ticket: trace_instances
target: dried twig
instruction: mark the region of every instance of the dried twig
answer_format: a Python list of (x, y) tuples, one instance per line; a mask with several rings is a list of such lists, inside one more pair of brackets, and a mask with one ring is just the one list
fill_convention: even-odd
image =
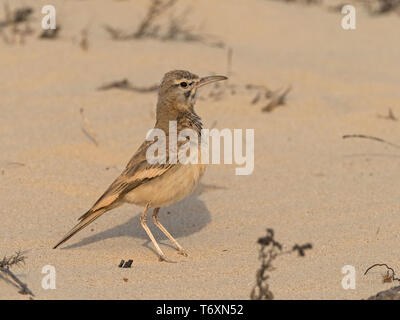
[(42, 39), (54, 39), (58, 38), (59, 32), (61, 28), (58, 24), (56, 29), (46, 29), (40, 34), (39, 38)]
[(143, 19), (135, 33), (133, 34), (133, 38), (142, 38), (149, 35), (153, 35), (154, 31), (154, 27), (152, 26), (156, 17), (160, 15), (175, 4), (177, 0), (169, 0), (165, 2), (158, 0), (152, 0), (150, 6), (144, 19)]
[[(18, 41), (19, 43), (23, 44), (25, 41), (25, 37), (33, 33), (33, 31), (29, 24), (33, 10), (31, 7), (22, 7), (11, 11), (7, 3), (4, 4), (5, 18), (3, 21), (0, 21), (0, 32), (3, 39), (7, 44), (12, 44)], [(7, 32), (3, 32), (6, 30)]]
[(284, 105), (285, 104), (285, 100), (287, 95), (290, 91), (291, 90), (291, 86), (290, 85), (287, 89), (280, 93), (279, 91), (276, 91), (272, 93), (271, 101), (261, 110), (265, 112), (270, 112), (280, 105)]
[[(365, 275), (372, 269), (376, 267), (383, 266), (388, 270), (388, 275), (390, 270), (391, 271), (391, 275), (389, 279), (391, 279), (392, 282), (397, 281), (399, 281), (400, 283), (400, 278), (395, 277), (395, 273), (394, 269), (388, 266), (387, 264), (383, 263), (381, 264), (375, 264), (367, 268), (368, 269), (364, 272), (364, 276)], [(388, 282), (387, 280), (385, 281), (388, 277), (384, 277), (384, 281), (384, 282)]]
[(363, 0), (362, 2), (366, 7), (369, 12), (369, 13), (374, 15), (387, 13), (392, 11), (399, 10), (400, 8), (400, 0)]
[(1, 261), (0, 259), (0, 268), (9, 268), (13, 266), (18, 266), (25, 263), (25, 258), (22, 253), (23, 252), (17, 251), (15, 254), (8, 257), (6, 256), (5, 255)]
[(378, 115), (378, 118), (386, 119), (389, 120), (398, 121), (397, 116), (396, 118), (391, 108), (389, 108), (388, 113), (386, 116)]
[(268, 87), (261, 85), (259, 85), (247, 84), (245, 88), (248, 90), (256, 90), (256, 94), (253, 99), (252, 98), (251, 104), (257, 104), (260, 100), (269, 99), (272, 97), (272, 93), (273, 93)]
[(30, 7), (24, 7), (18, 8), (13, 11), (10, 10), (8, 5), (6, 2), (4, 5), (5, 17), (4, 21), (0, 21), (0, 28), (12, 24), (17, 24), (27, 22), (29, 21), (34, 10)]
[[(365, 7), (368, 12), (372, 15), (384, 14), (397, 11), (400, 12), (400, 0), (359, 0), (359, 2)], [(341, 11), (343, 7), (349, 3), (344, 1), (341, 3), (339, 3), (331, 6), (329, 1), (325, 1), (326, 5), (324, 6), (330, 11), (342, 12)], [(324, 0), (280, 0), (289, 3), (299, 3), (308, 5), (311, 4), (323, 4)]]
[(81, 39), (79, 43), (80, 46), (82, 50), (87, 51), (89, 47), (88, 34), (88, 27), (87, 27), (81, 30)]
[(115, 88), (120, 89), (133, 91), (141, 93), (153, 92), (158, 90), (159, 86), (158, 84), (146, 87), (137, 87), (132, 85), (127, 79), (123, 79), (123, 80), (111, 82), (111, 83), (104, 85), (98, 88), (98, 90), (107, 90)]
[(226, 74), (228, 78), (232, 75), (232, 66), (233, 54), (233, 50), (232, 48), (228, 48), (227, 53), (227, 67)]
[(387, 141), (383, 139), (377, 137), (365, 135), (359, 134), (352, 134), (348, 135), (343, 135), (342, 139), (353, 138), (359, 138), (368, 139), (384, 143), (391, 146), (395, 148), (399, 148), (400, 150), (400, 145), (395, 144)]
[(6, 169), (16, 167), (24, 167), (25, 165), (24, 163), (18, 162), (7, 162), (4, 167), (0, 168), (0, 172), (3, 176), (4, 174), (6, 170)]
[(103, 25), (104, 29), (110, 34), (112, 39), (115, 40), (125, 40), (131, 38), (131, 35), (125, 33), (121, 30), (110, 26), (108, 25)]
[(86, 118), (84, 114), (84, 109), (82, 108), (80, 108), (80, 112), (82, 119), (83, 123), (82, 130), (85, 135), (97, 146), (98, 146), (98, 142), (96, 136), (92, 127), (89, 122)]

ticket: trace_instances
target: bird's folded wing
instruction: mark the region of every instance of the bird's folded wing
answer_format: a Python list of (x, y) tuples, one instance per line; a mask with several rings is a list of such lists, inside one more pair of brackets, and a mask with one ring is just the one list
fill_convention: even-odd
[(105, 192), (96, 202), (89, 211), (79, 218), (80, 221), (96, 210), (111, 208), (118, 203), (118, 200), (122, 199), (126, 194), (142, 184), (162, 175), (169, 170), (170, 170), (173, 165), (169, 164), (150, 164), (146, 159), (145, 154), (148, 144), (144, 143), (138, 150), (132, 158), (123, 172), (109, 187)]
[(100, 198), (96, 202), (89, 211), (79, 218), (80, 220), (86, 217), (89, 213), (111, 206), (118, 200), (123, 198), (123, 196), (142, 184), (162, 175), (169, 170), (173, 166), (170, 164), (149, 164), (145, 161), (136, 166), (134, 170), (132, 168), (128, 168), (114, 181)]

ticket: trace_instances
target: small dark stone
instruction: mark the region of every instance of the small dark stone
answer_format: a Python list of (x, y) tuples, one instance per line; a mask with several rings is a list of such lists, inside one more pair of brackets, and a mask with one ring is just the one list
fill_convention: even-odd
[(128, 260), (128, 262), (127, 260), (123, 266), (123, 268), (131, 268), (131, 266), (133, 262), (133, 260)]

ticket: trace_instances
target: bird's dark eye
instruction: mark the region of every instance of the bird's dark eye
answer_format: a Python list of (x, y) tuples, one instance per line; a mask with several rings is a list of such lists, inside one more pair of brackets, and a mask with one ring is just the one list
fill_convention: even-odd
[(181, 82), (180, 85), (182, 88), (186, 88), (188, 84), (186, 83), (188, 82)]

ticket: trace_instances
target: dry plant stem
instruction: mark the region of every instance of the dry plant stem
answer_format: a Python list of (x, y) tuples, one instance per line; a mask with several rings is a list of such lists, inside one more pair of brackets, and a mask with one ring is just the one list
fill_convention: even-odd
[(386, 264), (382, 263), (383, 264), (375, 264), (371, 266), (368, 268), (367, 269), (364, 274), (365, 275), (372, 269), (379, 266), (383, 266), (387, 268), (387, 269), (389, 269), (387, 270), (392, 272), (391, 280), (394, 282), (395, 281), (399, 281), (400, 283), (400, 279), (396, 277), (395, 278), (395, 273), (394, 269), (390, 267)]
[(284, 105), (285, 104), (285, 100), (287, 95), (290, 91), (291, 90), (291, 86), (288, 87), (288, 88), (281, 93), (277, 92), (273, 93), (271, 101), (262, 109), (262, 111), (269, 112), (270, 112), (280, 105)]
[(139, 26), (137, 30), (133, 35), (134, 38), (140, 38), (144, 37), (147, 33), (149, 28), (152, 24), (155, 18), (160, 15), (170, 7), (174, 5), (175, 4), (177, 0), (169, 0), (163, 3), (163, 1), (159, 0), (152, 0), (151, 4), (147, 13), (144, 19)]
[[(3, 39), (5, 43), (10, 44), (18, 43), (23, 44), (25, 43), (25, 37), (33, 33), (33, 31), (29, 25), (30, 18), (33, 12), (33, 9), (29, 7), (23, 7), (10, 11), (7, 3), (4, 4), (5, 19), (2, 21), (0, 21), (0, 32)], [(4, 32), (7, 31), (8, 35)]]
[[(365, 7), (370, 14), (374, 15), (383, 14), (398, 10), (400, 9), (400, 0), (358, 0)], [(282, 0), (287, 3), (292, 3), (294, 2), (307, 5), (314, 4), (322, 4), (325, 2), (328, 6), (328, 11), (329, 10), (341, 11), (341, 8), (346, 4), (345, 2), (334, 6), (329, 6), (329, 1), (317, 0)]]
[(400, 145), (395, 144), (387, 141), (383, 139), (377, 137), (365, 135), (359, 134), (351, 134), (349, 135), (343, 135), (342, 139), (353, 138), (357, 138), (368, 139), (384, 143), (393, 147), (396, 148), (400, 149)]
[(232, 65), (233, 53), (233, 49), (231, 48), (229, 48), (227, 52), (227, 69), (226, 73), (228, 78), (232, 75)]
[(9, 268), (13, 266), (17, 266), (21, 264), (21, 263), (25, 263), (25, 258), (22, 252), (18, 251), (15, 254), (9, 257), (4, 256), (2, 260), (0, 260), (0, 267), (3, 268)]
[(81, 30), (81, 39), (79, 43), (80, 46), (82, 50), (87, 51), (89, 47), (88, 34), (88, 27), (87, 27)]
[[(18, 266), (20, 264), (25, 262), (25, 258), (22, 253), (18, 251), (13, 255), (9, 257), (3, 257), (3, 258), (0, 262), (0, 278), (14, 286), (19, 289), (19, 293), (24, 294), (28, 294), (32, 296), (34, 296), (34, 295), (23, 282), (19, 280), (17, 276), (9, 269), (14, 266)], [(11, 280), (7, 279), (7, 277), (11, 278)]]
[(16, 9), (12, 12), (9, 8), (8, 3), (5, 3), (4, 5), (5, 19), (2, 21), (0, 21), (0, 28), (7, 26), (11, 24), (16, 24), (26, 22), (29, 20), (33, 12), (33, 9), (29, 7), (23, 7)]
[(398, 10), (400, 7), (400, 1), (398, 0), (365, 0), (361, 2), (363, 2), (371, 14), (380, 14), (387, 13), (391, 11)]
[(378, 114), (378, 118), (380, 118), (394, 121), (398, 121), (397, 116), (396, 118), (391, 108), (389, 108), (388, 113), (389, 114), (385, 116), (379, 115)]
[(89, 122), (86, 118), (84, 114), (84, 109), (82, 108), (81, 107), (80, 112), (83, 123), (82, 130), (85, 135), (97, 146), (98, 146), (98, 142), (96, 138), (96, 136), (92, 127)]
[(41, 39), (57, 39), (59, 34), (59, 32), (61, 28), (58, 24), (56, 29), (49, 29), (43, 30), (43, 31), (39, 37)]
[(124, 33), (120, 30), (112, 27), (108, 25), (104, 25), (104, 29), (110, 34), (112, 39), (117, 40), (121, 40), (129, 38), (129, 36), (122, 34)]
[(250, 296), (252, 300), (272, 300), (274, 297), (273, 293), (270, 290), (267, 281), (270, 276), (266, 273), (274, 270), (272, 263), (279, 255), (292, 253), (295, 251), (297, 251), (300, 257), (305, 255), (305, 250), (311, 249), (312, 245), (309, 243), (302, 245), (297, 244), (293, 246), (291, 250), (283, 251), (282, 252), (283, 246), (274, 239), (274, 233), (273, 229), (267, 229), (267, 235), (264, 237), (258, 239), (258, 242), (261, 246), (259, 254), (259, 258), (262, 262), (261, 267), (257, 272), (256, 277), (256, 284), (252, 291)]
[(196, 41), (212, 47), (222, 48), (226, 46), (222, 41), (216, 40), (210, 35), (193, 33), (192, 31), (194, 28), (186, 24), (186, 18), (189, 10), (187, 10), (178, 16), (170, 16), (168, 25), (160, 25), (156, 23), (157, 19), (169, 9), (174, 6), (177, 0), (167, 0), (163, 1), (159, 0), (152, 0), (149, 8), (144, 18), (134, 33), (124, 32), (116, 28), (106, 25), (104, 27), (114, 40), (121, 40), (151, 38), (163, 41), (178, 41), (191, 42)]
[(154, 92), (158, 90), (159, 86), (158, 84), (153, 85), (148, 87), (137, 87), (132, 85), (127, 79), (123, 79), (123, 80), (111, 82), (111, 83), (104, 85), (98, 88), (98, 90), (107, 90), (115, 88), (119, 89), (128, 90), (140, 93)]

